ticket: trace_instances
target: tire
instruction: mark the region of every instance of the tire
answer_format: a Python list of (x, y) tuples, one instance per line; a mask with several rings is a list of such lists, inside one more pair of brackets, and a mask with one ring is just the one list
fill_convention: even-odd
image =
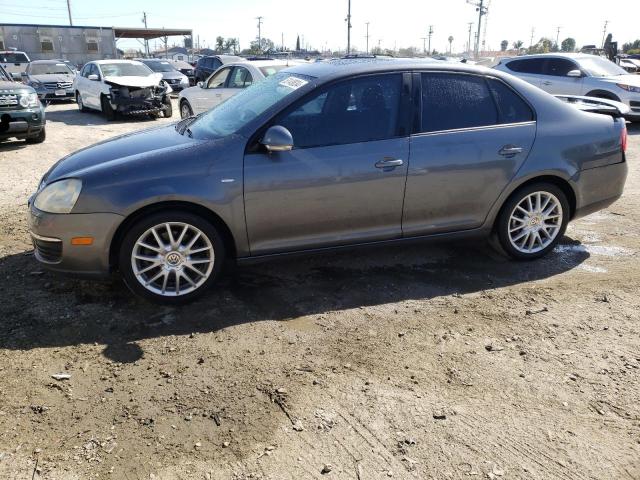
[(101, 109), (103, 114), (107, 120), (108, 121), (112, 121), (116, 119), (116, 112), (111, 106), (105, 95), (101, 96)]
[(45, 127), (44, 125), (38, 134), (38, 135), (26, 139), (26, 142), (30, 144), (36, 144), (43, 143), (46, 139), (46, 132)]
[(89, 110), (85, 107), (80, 94), (77, 90), (76, 92), (76, 102), (78, 106), (80, 112), (86, 112)]
[(172, 104), (171, 100), (168, 95), (164, 97), (163, 104), (166, 107), (163, 113), (164, 118), (171, 118), (173, 114)]
[(192, 116), (193, 116), (193, 111), (188, 101), (187, 100), (183, 100), (180, 104), (180, 114), (182, 119), (188, 118)]
[[(128, 229), (120, 246), (118, 262), (119, 269), (126, 284), (133, 293), (151, 302), (170, 305), (177, 305), (191, 302), (205, 293), (216, 281), (220, 275), (226, 258), (225, 246), (219, 233), (213, 225), (198, 215), (182, 211), (172, 210), (160, 212), (144, 217)], [(173, 238), (173, 246), (167, 247), (171, 242), (167, 229), (169, 223)], [(194, 251), (191, 255), (184, 253), (186, 247)], [(176, 248), (176, 243), (179, 239), (183, 248)], [(189, 243), (197, 236), (196, 243), (190, 247)], [(135, 254), (149, 259), (134, 258)], [(159, 239), (165, 247), (160, 249)], [(181, 235), (186, 225), (187, 230)], [(150, 248), (142, 246), (139, 241)]]
[[(553, 184), (540, 182), (523, 187), (512, 194), (503, 206), (496, 222), (495, 235), (500, 248), (496, 251), (516, 260), (533, 260), (544, 256), (552, 250), (565, 233), (571, 212), (567, 197), (561, 188)], [(528, 210), (534, 215), (527, 215), (524, 210)]]

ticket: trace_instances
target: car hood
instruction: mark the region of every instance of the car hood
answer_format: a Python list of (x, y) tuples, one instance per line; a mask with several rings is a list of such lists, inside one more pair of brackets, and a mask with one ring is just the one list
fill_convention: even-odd
[(184, 77), (184, 76), (181, 72), (177, 71), (172, 71), (174, 72), (163, 72), (161, 76), (165, 79), (180, 79)]
[(156, 86), (162, 79), (162, 74), (158, 73), (154, 73), (145, 77), (141, 76), (104, 76), (104, 82), (106, 83), (115, 85), (131, 87), (140, 87), (142, 88)]
[(603, 77), (599, 79), (611, 83), (616, 83), (640, 87), (640, 75), (630, 74), (626, 75), (622, 75), (607, 77)]
[(29, 75), (29, 80), (34, 81), (38, 81), (43, 83), (48, 82), (70, 82), (74, 80), (74, 75), (70, 74), (41, 74), (39, 75)]
[(117, 163), (138, 160), (142, 157), (179, 150), (203, 142), (178, 133), (174, 124), (127, 134), (107, 140), (75, 152), (58, 161), (49, 171), (42, 180), (47, 184), (60, 179), (78, 176), (95, 167), (101, 167), (110, 162)]
[(22, 92), (28, 92), (26, 93), (34, 92), (33, 88), (24, 84), (18, 82), (0, 81), (0, 93), (4, 93), (15, 94)]

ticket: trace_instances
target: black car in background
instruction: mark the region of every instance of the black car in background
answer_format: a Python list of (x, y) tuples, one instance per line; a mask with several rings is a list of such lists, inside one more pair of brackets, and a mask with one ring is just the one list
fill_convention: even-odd
[(224, 64), (244, 61), (241, 57), (230, 55), (216, 55), (214, 56), (207, 56), (199, 59), (195, 67), (195, 82), (205, 81), (210, 75)]

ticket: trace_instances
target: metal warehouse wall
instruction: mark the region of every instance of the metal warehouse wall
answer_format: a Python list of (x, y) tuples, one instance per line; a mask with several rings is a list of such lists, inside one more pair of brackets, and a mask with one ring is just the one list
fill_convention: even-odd
[[(14, 25), (0, 24), (0, 39), (4, 44), (5, 49), (13, 47), (20, 51), (24, 51), (33, 60), (63, 58), (77, 64), (83, 64), (92, 60), (117, 58), (114, 34), (112, 28), (73, 26), (25, 25)], [(50, 42), (54, 51), (43, 51), (42, 42)], [(90, 46), (94, 46), (98, 51), (92, 51)]]

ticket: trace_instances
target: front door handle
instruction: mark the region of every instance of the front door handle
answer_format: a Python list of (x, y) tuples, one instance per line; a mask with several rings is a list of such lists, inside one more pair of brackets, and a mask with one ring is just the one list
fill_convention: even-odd
[(545, 81), (541, 83), (546, 86), (552, 85), (552, 82), (550, 81)]
[(508, 157), (512, 157), (518, 154), (523, 152), (523, 148), (511, 145), (506, 145), (500, 149), (498, 153), (503, 156)]
[(385, 158), (383, 160), (376, 162), (375, 167), (383, 169), (388, 168), (392, 168), (400, 166), (404, 163), (402, 159)]

